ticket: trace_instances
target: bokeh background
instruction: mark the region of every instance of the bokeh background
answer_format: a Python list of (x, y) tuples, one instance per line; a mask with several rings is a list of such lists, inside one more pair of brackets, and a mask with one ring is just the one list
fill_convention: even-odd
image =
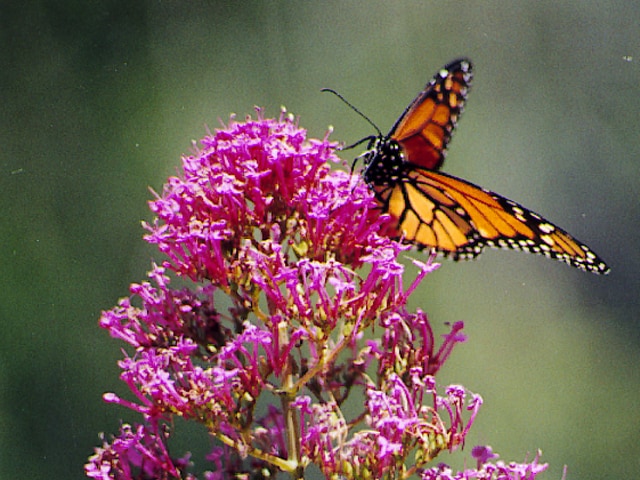
[(465, 320), (470, 341), (455, 351), (443, 373), (443, 381), (461, 383), (484, 396), (485, 403), (467, 447), (487, 442), (506, 460), (521, 460), (541, 449), (550, 467), (545, 478), (559, 479), (566, 464), (569, 479), (633, 479), (640, 470), (640, 313), (639, 199), (640, 5), (636, 2), (556, 1), (432, 2), (254, 2), (100, 1), (23, 2), (0, 0), (0, 322), (0, 478), (83, 479), (82, 466), (103, 432), (116, 432), (120, 418), (135, 419), (121, 409), (101, 402), (104, 391), (123, 392), (116, 363), (122, 346), (97, 327), (98, 315), (128, 293), (128, 284), (143, 280), (152, 258), (161, 259), (142, 240), (141, 220), (150, 220), (148, 185), (158, 190), (196, 140), (235, 111), (241, 118), (259, 105), (275, 116), (284, 104), (315, 137), (334, 125), (333, 139), (350, 143), (372, 133), (371, 127), (334, 97), (318, 92), (323, 86), (337, 89), (386, 131), (427, 80), (445, 63), (463, 54), (475, 62), (475, 80), (467, 108), (451, 146), (444, 170), (504, 194), (545, 215), (587, 243), (612, 265), (612, 274), (600, 278), (543, 258), (512, 252), (487, 251), (479, 261), (458, 264), (446, 261), (413, 298), (411, 306), (425, 309), (439, 333), (445, 331), (444, 323)]

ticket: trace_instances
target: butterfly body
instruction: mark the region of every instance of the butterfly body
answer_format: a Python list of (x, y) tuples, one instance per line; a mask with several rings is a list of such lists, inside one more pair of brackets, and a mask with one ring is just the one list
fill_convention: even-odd
[(388, 135), (370, 136), (367, 150), (360, 156), (365, 164), (363, 178), (372, 190), (382, 211), (389, 214), (392, 220), (385, 233), (421, 248), (430, 248), (457, 260), (476, 257), (485, 246), (522, 250), (554, 258), (586, 271), (597, 273), (608, 273), (608, 267), (593, 251), (566, 232), (518, 203), (464, 180), (438, 171), (444, 160), (447, 146), (465, 103), (472, 76), (472, 65), (467, 59), (461, 59), (448, 64), (433, 78), (399, 118)]
[(361, 156), (365, 164), (365, 169), (363, 173), (363, 178), (368, 185), (383, 186), (395, 184), (402, 179), (407, 169), (407, 164), (401, 147), (399, 143), (387, 137), (375, 138), (369, 147), (367, 152)]

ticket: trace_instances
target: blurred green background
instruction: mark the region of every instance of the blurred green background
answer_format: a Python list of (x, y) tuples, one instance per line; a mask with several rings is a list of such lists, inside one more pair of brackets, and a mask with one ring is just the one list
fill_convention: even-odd
[(333, 97), (319, 92), (323, 86), (337, 89), (386, 131), (431, 76), (447, 62), (463, 54), (475, 61), (475, 80), (467, 108), (451, 146), (444, 170), (506, 195), (547, 216), (596, 250), (613, 267), (609, 277), (598, 277), (543, 258), (512, 252), (487, 251), (478, 262), (445, 263), (412, 299), (412, 307), (423, 307), (440, 333), (445, 322), (465, 320), (470, 341), (454, 352), (440, 380), (462, 384), (484, 396), (485, 403), (467, 447), (487, 442), (506, 460), (522, 460), (540, 448), (551, 466), (545, 478), (558, 479), (566, 463), (569, 479), (633, 479), (639, 470), (640, 410), (639, 218), (640, 6), (637, 2), (540, 1), (482, 2), (135, 2), (116, 0), (99, 2), (0, 2), (1, 76), (0, 180), (2, 240), (0, 244), (0, 312), (3, 330), (0, 353), (0, 478), (83, 479), (82, 467), (102, 432), (116, 432), (119, 417), (136, 418), (101, 401), (103, 391), (123, 392), (116, 363), (121, 345), (96, 326), (99, 315), (128, 293), (128, 284), (143, 280), (154, 252), (141, 239), (140, 219), (150, 220), (148, 185), (158, 190), (196, 140), (234, 111), (242, 118), (258, 104), (275, 116), (284, 104), (314, 136), (322, 136), (330, 124), (335, 128), (332, 139), (349, 143), (373, 133), (371, 127)]

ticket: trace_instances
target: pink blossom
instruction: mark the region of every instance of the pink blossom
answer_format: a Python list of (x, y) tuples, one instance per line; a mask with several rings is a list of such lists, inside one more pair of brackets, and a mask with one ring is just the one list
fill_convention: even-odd
[[(127, 345), (119, 365), (128, 396), (106, 393), (103, 400), (134, 411), (143, 418), (139, 426), (123, 425), (119, 434), (97, 448), (85, 467), (87, 476), (98, 479), (171, 478), (195, 479), (197, 468), (205, 480), (275, 476), (284, 471), (299, 479), (311, 463), (329, 478), (396, 478), (410, 472), (428, 479), (461, 478), (532, 479), (547, 466), (542, 464), (491, 463), (495, 457), (488, 448), (472, 450), (478, 469), (453, 472), (443, 464), (434, 466), (435, 458), (462, 447), (483, 401), (459, 384), (441, 388), (435, 378), (457, 344), (466, 341), (462, 322), (455, 322), (438, 341), (424, 311), (409, 312), (405, 303), (423, 279), (437, 268), (433, 256), (413, 261), (420, 271), (405, 287), (405, 269), (398, 257), (410, 248), (381, 235), (388, 218), (380, 214), (372, 194), (359, 176), (332, 169), (329, 163), (340, 164), (335, 144), (327, 139), (311, 139), (284, 110), (279, 119), (264, 118), (258, 109), (257, 119), (235, 120), (204, 138), (191, 155), (182, 158), (182, 171), (170, 178), (149, 205), (156, 218), (145, 226), (147, 242), (156, 245), (167, 260), (152, 267), (147, 281), (130, 285), (130, 296), (102, 314), (99, 325)], [(214, 442), (205, 460), (198, 462), (187, 454), (175, 458), (166, 444), (178, 420), (199, 423)]]

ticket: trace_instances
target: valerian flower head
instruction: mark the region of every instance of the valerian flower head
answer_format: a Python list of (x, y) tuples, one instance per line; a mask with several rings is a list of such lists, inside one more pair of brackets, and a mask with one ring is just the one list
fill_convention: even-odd
[(457, 473), (447, 465), (443, 463), (431, 468), (424, 470), (420, 473), (421, 480), (531, 480), (546, 470), (549, 465), (539, 463), (540, 452), (538, 452), (533, 461), (522, 463), (513, 462), (507, 463), (500, 461), (492, 462), (491, 460), (498, 458), (497, 454), (493, 453), (491, 447), (487, 446), (478, 446), (473, 449), (472, 456), (476, 458), (478, 462), (477, 468), (473, 469), (466, 469)]
[[(231, 122), (229, 126), (202, 140), (201, 146), (193, 155), (183, 158), (183, 176), (170, 178), (163, 191), (150, 205), (157, 218), (153, 224), (145, 227), (150, 231), (147, 240), (158, 245), (161, 251), (167, 254), (174, 270), (197, 281), (206, 279), (216, 285), (227, 287), (231, 282), (253, 281), (253, 271), (237, 272), (237, 267), (247, 267), (243, 262), (260, 261), (251, 255), (256, 250), (266, 256), (257, 270), (270, 267), (282, 275), (287, 275), (281, 269), (291, 255), (322, 262), (332, 258), (344, 263), (359, 262), (363, 252), (373, 245), (390, 248), (391, 243), (371, 235), (379, 229), (366, 212), (374, 205), (364, 186), (345, 173), (331, 171), (328, 162), (340, 162), (334, 153), (336, 144), (327, 140), (306, 140), (306, 132), (284, 113), (279, 120), (261, 118), (260, 111), (258, 121)], [(285, 252), (276, 248), (277, 243), (287, 247)]]
[(194, 478), (188, 475), (183, 475), (184, 470), (189, 463), (189, 453), (181, 458), (171, 458), (164, 443), (168, 436), (167, 432), (158, 430), (156, 425), (138, 425), (134, 427), (125, 424), (121, 428), (119, 435), (110, 443), (104, 441), (102, 448), (96, 448), (86, 467), (87, 477), (103, 480), (124, 478), (128, 479), (141, 478), (167, 479), (174, 478)]
[[(167, 259), (151, 269), (148, 281), (130, 285), (131, 296), (101, 316), (100, 325), (129, 346), (119, 364), (129, 395), (105, 394), (104, 399), (142, 414), (143, 423), (135, 426), (123, 425), (120, 434), (98, 448), (85, 468), (89, 477), (102, 479), (165, 478), (195, 478), (196, 461), (187, 455), (174, 456), (167, 445), (175, 417), (202, 424), (214, 440), (202, 478), (209, 479), (274, 477), (281, 471), (302, 479), (307, 466), (313, 463), (328, 478), (404, 478), (415, 473), (427, 478), (450, 478), (446, 466), (430, 467), (439, 454), (462, 447), (483, 401), (461, 386), (438, 387), (435, 376), (457, 344), (465, 341), (462, 322), (455, 323), (438, 343), (425, 313), (406, 311), (406, 301), (425, 277), (438, 267), (429, 256), (425, 262), (413, 260), (419, 271), (407, 288), (403, 283), (404, 267), (397, 258), (409, 248), (378, 233), (388, 219), (378, 211), (376, 200), (359, 176), (329, 167), (342, 162), (335, 154), (337, 146), (327, 138), (311, 139), (284, 110), (279, 119), (264, 118), (259, 110), (257, 119), (235, 120), (201, 140), (191, 155), (183, 157), (181, 170), (149, 204), (156, 218), (145, 225), (147, 241), (157, 246)], [(485, 451), (476, 454), (479, 472), (506, 471), (504, 467)], [(540, 470), (537, 457), (529, 467), (533, 477)], [(458, 478), (478, 478), (469, 469)], [(347, 401), (358, 411), (342, 409)], [(184, 287), (171, 286), (176, 276)]]

